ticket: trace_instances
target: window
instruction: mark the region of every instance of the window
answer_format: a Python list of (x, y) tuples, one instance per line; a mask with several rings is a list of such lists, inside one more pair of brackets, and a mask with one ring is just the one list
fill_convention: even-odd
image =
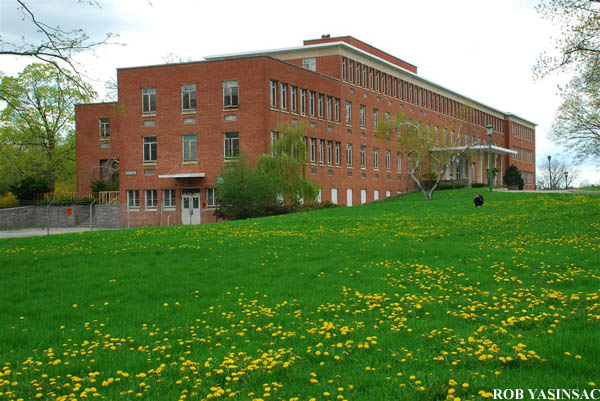
[(375, 82), (375, 89), (378, 93), (380, 90), (380, 72), (378, 71), (376, 71)]
[(340, 100), (341, 99), (337, 98), (335, 100), (335, 121), (338, 122), (340, 121)]
[(281, 93), (280, 108), (283, 110), (287, 110), (287, 84), (283, 83), (281, 83), (280, 86), (280, 95)]
[(349, 82), (354, 83), (354, 62), (355, 61), (351, 60), (349, 62)]
[(312, 57), (314, 58), (304, 58), (302, 61), (302, 67), (308, 70), (312, 71), (316, 71), (316, 58)]
[(206, 204), (207, 208), (216, 208), (220, 203), (220, 202), (217, 196), (216, 190), (213, 188), (206, 188)]
[(324, 159), (325, 145), (325, 141), (324, 139), (320, 139), (319, 142), (319, 150), (318, 148), (319, 154), (319, 164), (324, 164)]
[(389, 173), (391, 166), (391, 152), (390, 150), (386, 150), (386, 157), (385, 161), (386, 165), (386, 171), (388, 171)]
[(182, 94), (182, 112), (191, 111), (196, 111), (196, 84), (187, 84), (181, 86)]
[(333, 163), (333, 141), (329, 140), (328, 142), (327, 140), (327, 163), (328, 165), (332, 165)]
[(346, 144), (346, 153), (347, 167), (352, 167), (352, 144)]
[(176, 190), (174, 189), (163, 189), (163, 208), (166, 209), (172, 209), (176, 208)]
[(346, 124), (351, 125), (352, 119), (352, 113), (351, 115), (352, 108), (352, 104), (350, 101), (346, 101)]
[(238, 107), (238, 80), (232, 80), (230, 81), (223, 81), (223, 108)]
[(342, 72), (342, 80), (346, 81), (346, 57), (342, 57), (342, 62), (341, 66)]
[(275, 131), (271, 131), (270, 134), (271, 153), (272, 156), (274, 156), (274, 145), (275, 143), (278, 139), (279, 134)]
[(156, 88), (142, 88), (143, 111), (144, 114), (155, 113), (156, 111)]
[(326, 112), (327, 120), (330, 121), (331, 121), (332, 115), (332, 98), (331, 96), (327, 96), (326, 103)]
[(296, 113), (297, 111), (297, 87), (295, 86), (290, 86), (290, 108), (291, 112)]
[(374, 169), (377, 170), (379, 169), (379, 148), (374, 148), (374, 158), (373, 156)]
[(300, 111), (301, 115), (305, 116), (306, 114), (306, 89), (301, 88), (300, 91)]
[(360, 86), (361, 68), (361, 64), (357, 62), (356, 65), (356, 75), (355, 77), (356, 81), (356, 85), (359, 86)]
[(110, 119), (108, 118), (101, 118), (99, 121), (99, 132), (100, 138), (106, 138), (110, 137)]
[(387, 87), (386, 86), (386, 75), (387, 74), (383, 73), (381, 75), (381, 90), (385, 95)]
[(318, 99), (318, 116), (319, 118), (323, 118), (324, 114), (324, 96), (323, 94), (319, 94)]
[(137, 190), (127, 190), (127, 200), (128, 210), (138, 210), (140, 205), (139, 204), (139, 191)]
[(397, 152), (397, 172), (400, 173), (402, 172), (402, 154), (401, 152)]
[(158, 201), (157, 190), (155, 189), (148, 189), (146, 190), (145, 191), (145, 209), (148, 210), (155, 210), (157, 209)]
[(377, 129), (378, 121), (378, 109), (373, 109), (373, 125), (374, 129)]
[(360, 167), (363, 169), (367, 168), (366, 167), (366, 146), (361, 146), (360, 151)]
[(373, 90), (373, 69), (371, 68), (369, 68), (369, 89)]
[(366, 113), (366, 106), (364, 105), (360, 105), (360, 126), (364, 128), (365, 127)]
[(363, 74), (362, 85), (363, 87), (367, 87), (367, 78), (368, 74), (367, 73), (368, 67), (365, 65), (363, 65)]
[(225, 160), (235, 159), (239, 157), (239, 135), (236, 131), (231, 133), (224, 133), (224, 154)]
[(385, 112), (385, 123), (388, 131), (391, 123), (391, 116), (390, 112)]
[(277, 81), (271, 80), (270, 83), (270, 107), (276, 108), (277, 106)]
[(341, 142), (336, 142), (335, 145), (335, 165), (338, 166), (341, 164)]
[(310, 161), (311, 163), (315, 163), (316, 161), (316, 138), (310, 138)]
[(190, 161), (197, 161), (197, 138), (195, 134), (189, 135), (183, 135), (183, 162)]
[(314, 117), (315, 115), (315, 93), (314, 91), (310, 91), (309, 96), (309, 112), (311, 117)]
[(155, 163), (157, 160), (157, 139), (156, 135), (151, 137), (143, 137), (143, 163)]

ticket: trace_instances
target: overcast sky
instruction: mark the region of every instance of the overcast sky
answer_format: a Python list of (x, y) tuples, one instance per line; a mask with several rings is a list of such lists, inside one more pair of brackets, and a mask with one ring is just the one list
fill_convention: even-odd
[[(305, 39), (319, 38), (323, 34), (334, 36), (350, 35), (417, 66), (419, 75), (504, 112), (511, 112), (536, 123), (536, 150), (537, 166), (547, 161), (547, 156), (560, 157), (565, 153), (546, 138), (560, 100), (556, 87), (567, 82), (568, 76), (554, 75), (539, 81), (533, 81), (532, 68), (540, 52), (553, 50), (552, 36), (558, 35), (558, 29), (540, 18), (534, 8), (538, 0), (480, 0), (394, 1), (274, 1), (132, 0), (97, 0), (101, 8), (88, 5), (86, 1), (68, 0), (32, 0), (27, 3), (38, 19), (52, 26), (59, 25), (64, 29), (83, 28), (92, 39), (102, 39), (107, 32), (117, 33), (119, 45), (104, 46), (93, 54), (77, 56), (84, 66), (86, 75), (99, 93), (101, 99), (105, 99), (104, 81), (116, 78), (116, 68), (163, 63), (167, 57), (185, 60), (199, 60), (210, 55), (297, 46)], [(0, 0), (0, 33), (4, 41), (20, 43), (22, 37), (34, 39), (35, 33), (22, 17), (15, 0)], [(27, 62), (3, 56), (0, 60), (0, 71), (15, 76)], [(580, 179), (600, 184), (600, 169), (589, 165), (581, 167)]]

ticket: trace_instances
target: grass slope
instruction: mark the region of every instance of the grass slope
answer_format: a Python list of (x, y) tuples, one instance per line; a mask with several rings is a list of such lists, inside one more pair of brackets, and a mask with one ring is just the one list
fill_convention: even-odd
[(482, 209), (473, 208), (474, 189), (437, 192), (435, 201), (424, 202), (418, 193), (364, 206), (193, 227), (164, 227), (85, 233), (0, 241), (0, 400), (33, 399), (175, 400), (182, 399), (457, 400), (490, 398), (494, 388), (572, 388), (589, 390), (600, 387), (600, 341), (600, 197), (596, 195), (503, 193), (483, 193), (487, 201)]

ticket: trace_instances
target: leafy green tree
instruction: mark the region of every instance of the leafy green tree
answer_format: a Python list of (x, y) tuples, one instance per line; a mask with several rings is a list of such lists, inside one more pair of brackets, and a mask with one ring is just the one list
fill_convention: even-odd
[(30, 202), (35, 200), (35, 196), (37, 195), (46, 193), (50, 191), (50, 187), (48, 183), (45, 179), (41, 177), (37, 177), (27, 176), (18, 182), (10, 186), (11, 193), (13, 193), (18, 199), (20, 203), (25, 203)]
[(277, 129), (282, 133), (281, 138), (274, 142), (271, 155), (262, 155), (259, 159), (257, 168), (266, 174), (276, 176), (281, 185), (280, 193), (284, 196), (285, 199), (295, 205), (302, 201), (308, 204), (313, 203), (318, 195), (319, 187), (315, 184), (306, 179), (307, 148), (304, 141), (306, 128), (302, 125), (296, 126), (291, 126), (287, 124), (280, 124)]
[(245, 156), (241, 155), (237, 161), (227, 163), (221, 172), (222, 182), (217, 183), (216, 189), (221, 203), (217, 211), (217, 216), (229, 219), (242, 219), (276, 214), (281, 212), (281, 206), (278, 200), (281, 186), (277, 176), (252, 167)]
[[(0, 84), (0, 100), (3, 107), (0, 111), (1, 122), (0, 131), (0, 177), (14, 181), (27, 176), (41, 176), (53, 189), (57, 178), (71, 182), (75, 177), (75, 139), (74, 104), (91, 101), (92, 88), (74, 76), (65, 77), (65, 72), (61, 72), (48, 64), (31, 64), (15, 77), (4, 76)], [(79, 90), (83, 86), (85, 91)]]

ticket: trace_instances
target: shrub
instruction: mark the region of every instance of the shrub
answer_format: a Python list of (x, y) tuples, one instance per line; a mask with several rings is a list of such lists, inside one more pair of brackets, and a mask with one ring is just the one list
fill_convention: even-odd
[(515, 165), (511, 165), (506, 171), (504, 178), (504, 183), (508, 186), (518, 186), (519, 190), (522, 190), (524, 186), (524, 181), (521, 174), (519, 170)]
[(280, 193), (281, 185), (277, 176), (251, 167), (245, 158), (241, 157), (239, 161), (227, 164), (221, 174), (223, 181), (217, 184), (217, 190), (221, 203), (215, 212), (215, 216), (229, 219), (241, 219), (287, 213), (289, 210), (283, 204)]
[(437, 180), (438, 176), (437, 173), (433, 172), (428, 172), (430, 173), (426, 173), (422, 176), (424, 180), (430, 180), (432, 181)]
[(91, 185), (91, 187), (92, 193), (96, 194), (99, 192), (106, 191), (110, 191), (109, 186), (107, 182), (101, 179), (95, 179), (97, 180), (92, 180)]
[(28, 176), (24, 178), (16, 184), (10, 185), (10, 189), (13, 194), (17, 197), (20, 203), (22, 203), (35, 200), (35, 196), (41, 194), (51, 192), (50, 186), (46, 179)]
[(9, 192), (4, 195), (0, 195), (0, 208), (9, 208), (18, 206), (19, 203), (15, 195), (14, 195), (10, 192)]
[(477, 182), (475, 182), (471, 184), (472, 189), (473, 188), (477, 188), (486, 187), (487, 185), (488, 184)]

